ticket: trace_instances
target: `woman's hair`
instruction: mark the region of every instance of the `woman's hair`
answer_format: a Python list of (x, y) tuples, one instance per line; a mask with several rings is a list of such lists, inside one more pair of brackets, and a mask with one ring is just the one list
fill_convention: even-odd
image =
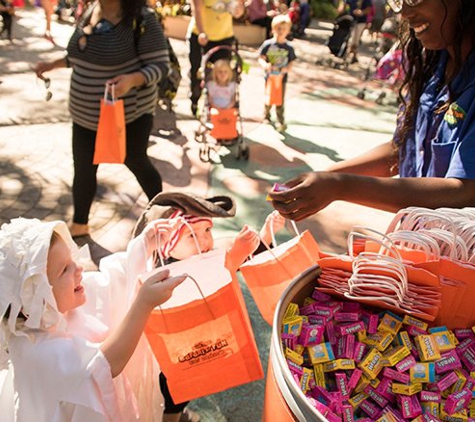
[(226, 69), (228, 72), (227, 83), (229, 83), (233, 78), (233, 70), (231, 66), (230, 61), (226, 59), (219, 59), (213, 64), (212, 75), (212, 80), (217, 83), (218, 82), (217, 78), (217, 74), (216, 70), (219, 69)]
[[(400, 38), (403, 51), (403, 58), (402, 65), (405, 71), (405, 77), (399, 91), (399, 97), (402, 103), (401, 126), (395, 149), (403, 151), (407, 138), (415, 123), (416, 114), (419, 104), (420, 97), (426, 84), (435, 71), (441, 54), (440, 50), (430, 50), (424, 49), (421, 43), (415, 36), (414, 30), (410, 28), (408, 22), (404, 21), (401, 25), (400, 32)], [(440, 0), (445, 7), (445, 15), (442, 25), (447, 18), (449, 2), (458, 2), (460, 7), (457, 19), (453, 44), (455, 48), (455, 66), (452, 73), (445, 82), (449, 87), (449, 98), (448, 103), (443, 105), (439, 110), (441, 112), (446, 110), (448, 106), (458, 94), (450, 90), (450, 83), (452, 79), (462, 68), (462, 53), (461, 49), (463, 42), (468, 36), (472, 41), (472, 46), (475, 46), (475, 0)]]
[(131, 22), (139, 17), (141, 13), (143, 7), (147, 6), (146, 0), (121, 0), (121, 6), (123, 17), (126, 22)]

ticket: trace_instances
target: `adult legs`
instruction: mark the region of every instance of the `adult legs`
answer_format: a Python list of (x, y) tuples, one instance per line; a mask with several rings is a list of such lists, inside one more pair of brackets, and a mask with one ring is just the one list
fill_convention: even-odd
[(357, 54), (361, 37), (362, 34), (366, 26), (366, 23), (356, 23), (353, 27), (350, 44), (350, 54), (352, 54), (352, 62), (357, 62)]
[(125, 164), (135, 176), (138, 182), (147, 196), (149, 200), (162, 191), (162, 180), (160, 174), (153, 165), (147, 154), (148, 143), (153, 123), (153, 116), (150, 114), (145, 114), (134, 121), (126, 125), (126, 138), (127, 140)]
[[(73, 194), (74, 212), (73, 223), (80, 226), (87, 225), (90, 210), (97, 188), (97, 173), (98, 165), (93, 165), (93, 161), (96, 132), (82, 127), (73, 123), (73, 153), (74, 163)], [(153, 115), (147, 114), (126, 125), (126, 135), (127, 143), (125, 164), (132, 172), (149, 199), (151, 199), (162, 190), (162, 181), (160, 175), (151, 162), (147, 154), (148, 141), (153, 121)], [(87, 227), (76, 227), (78, 235), (87, 233)]]
[(44, 10), (45, 13), (46, 25), (44, 37), (49, 41), (53, 43), (54, 43), (54, 41), (51, 32), (51, 26), (52, 16), (54, 12), (54, 0), (41, 0), (41, 5)]
[(74, 235), (87, 234), (87, 228), (89, 213), (97, 188), (97, 178), (96, 178), (98, 166), (93, 164), (95, 141), (96, 132), (82, 127), (73, 122), (72, 137), (72, 149), (74, 164), (74, 173), (72, 189), (74, 209), (73, 224), (76, 231), (71, 233)]
[(257, 19), (251, 22), (252, 24), (261, 26), (265, 28), (266, 30), (266, 39), (271, 38), (272, 34), (271, 24), (272, 20), (272, 18), (268, 16), (259, 19)]

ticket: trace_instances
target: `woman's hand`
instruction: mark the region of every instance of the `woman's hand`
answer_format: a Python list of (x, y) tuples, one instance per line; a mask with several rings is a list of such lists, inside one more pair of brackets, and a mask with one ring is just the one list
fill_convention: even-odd
[(135, 73), (125, 74), (119, 75), (113, 78), (108, 80), (106, 83), (110, 85), (114, 85), (114, 93), (116, 98), (122, 97), (130, 91), (131, 89), (142, 86), (145, 82), (145, 78), (141, 72), (133, 72)]
[(44, 73), (50, 71), (54, 69), (54, 62), (45, 62), (41, 61), (34, 64), (36, 65), (31, 66), (32, 71), (35, 72), (36, 76), (41, 79), (44, 79), (43, 74)]
[(203, 32), (198, 35), (198, 41), (199, 45), (203, 47), (207, 45), (208, 43), (208, 38), (206, 34), (206, 33)]
[(277, 211), (283, 216), (288, 219), (299, 221), (312, 215), (323, 209), (332, 202), (338, 199), (339, 193), (337, 189), (339, 186), (338, 179), (340, 174), (329, 172), (312, 172), (305, 173), (285, 183), (289, 189), (281, 192), (269, 192), (269, 195), (272, 200), (272, 204)]

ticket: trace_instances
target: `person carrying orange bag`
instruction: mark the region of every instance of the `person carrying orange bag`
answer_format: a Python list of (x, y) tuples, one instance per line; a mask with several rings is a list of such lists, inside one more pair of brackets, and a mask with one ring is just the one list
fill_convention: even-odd
[(186, 272), (190, 277), (185, 282), (185, 287), (177, 296), (177, 301), (173, 301), (154, 311), (146, 330), (147, 337), (163, 371), (160, 377), (161, 389), (165, 399), (165, 421), (177, 420), (178, 415), (183, 412), (191, 413), (185, 408), (189, 400), (262, 378), (263, 373), (244, 300), (235, 274), (241, 264), (258, 248), (260, 237), (271, 243), (270, 226), (275, 232), (283, 228), (284, 220), (276, 213), (271, 213), (259, 234), (248, 226), (244, 227), (228, 250), (213, 250), (212, 218), (227, 218), (235, 215), (235, 205), (233, 200), (226, 196), (203, 198), (180, 192), (168, 192), (157, 195), (150, 203), (138, 221), (134, 230), (135, 241), (143, 251), (143, 263), (133, 262), (138, 271), (143, 271), (152, 266), (165, 266), (172, 272)]
[(270, 123), (271, 119), (270, 111), (272, 106), (275, 104), (278, 123), (277, 130), (282, 133), (286, 130), (286, 126), (284, 116), (284, 107), (285, 89), (288, 73), (291, 69), (292, 63), (296, 58), (295, 50), (286, 38), (290, 31), (291, 26), (291, 22), (288, 15), (278, 15), (272, 19), (272, 26), (273, 38), (264, 41), (259, 50), (259, 64), (265, 71), (265, 78), (266, 86), (265, 91), (266, 97), (265, 106), (264, 121)]
[[(118, 100), (115, 96), (115, 90), (114, 85), (106, 83), (104, 93), (104, 97), (101, 101), (99, 120), (96, 136), (93, 164), (110, 163), (124, 163), (126, 152), (126, 139), (125, 122), (124, 105), (123, 100)], [(110, 100), (107, 98), (110, 92)]]

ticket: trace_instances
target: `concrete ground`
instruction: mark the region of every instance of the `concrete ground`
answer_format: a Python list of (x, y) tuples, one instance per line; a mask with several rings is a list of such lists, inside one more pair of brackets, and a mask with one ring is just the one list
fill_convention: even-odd
[[(355, 95), (364, 86), (363, 75), (372, 51), (367, 39), (362, 47), (361, 63), (344, 70), (315, 64), (316, 60), (330, 58), (324, 43), (331, 33), (332, 24), (313, 21), (305, 39), (293, 40), (299, 58), (289, 79), (286, 97), (286, 117), (288, 128), (285, 134), (280, 134), (270, 125), (262, 124), (264, 87), (262, 73), (257, 64), (257, 46), (241, 46), (240, 54), (249, 67), (249, 72), (242, 75), (240, 113), (243, 119), (243, 134), (250, 149), (250, 160), (236, 160), (226, 147), (221, 147), (215, 163), (202, 163), (199, 158), (199, 145), (193, 138), (199, 123), (191, 116), (187, 95), (188, 73), (187, 49), (184, 41), (172, 39), (172, 45), (180, 60), (183, 77), (172, 114), (158, 109), (153, 134), (150, 139), (149, 154), (163, 178), (165, 190), (187, 190), (204, 196), (226, 193), (234, 197), (238, 203), (237, 216), (231, 221), (216, 221), (216, 237), (225, 240), (231, 239), (245, 223), (259, 228), (272, 207), (265, 201), (266, 193), (276, 181), (284, 181), (302, 172), (323, 169), (330, 163), (354, 156), (390, 138), (395, 125), (394, 95), (388, 91), (388, 102), (378, 106), (374, 101), (383, 87), (373, 82), (368, 84), (368, 96), (362, 101)], [(68, 86), (70, 70), (62, 69), (50, 73), (52, 98), (49, 102), (44, 101), (46, 90), (29, 68), (36, 61), (61, 55), (73, 28), (69, 24), (54, 22), (52, 31), (57, 43), (56, 47), (43, 38), (44, 21), (41, 9), (31, 9), (19, 10), (14, 25), (14, 43), (0, 39), (0, 223), (19, 216), (70, 221), (72, 213), (71, 189), (72, 161), (70, 146), (70, 121), (67, 109)], [(146, 204), (146, 198), (130, 172), (123, 165), (101, 165), (99, 173), (99, 191), (91, 212), (91, 236), (82, 241), (90, 245), (94, 267), (102, 257), (125, 248), (135, 222)], [(342, 202), (336, 202), (318, 214), (298, 224), (300, 230), (309, 229), (324, 251), (344, 252), (347, 236), (354, 224), (384, 230), (393, 215)], [(257, 421), (261, 419), (265, 381), (263, 380), (194, 401), (190, 406), (201, 414), (204, 421)], [(242, 284), (263, 366), (267, 370), (270, 328), (260, 316), (246, 286)], [(277, 238), (282, 242), (292, 236), (290, 230)]]

